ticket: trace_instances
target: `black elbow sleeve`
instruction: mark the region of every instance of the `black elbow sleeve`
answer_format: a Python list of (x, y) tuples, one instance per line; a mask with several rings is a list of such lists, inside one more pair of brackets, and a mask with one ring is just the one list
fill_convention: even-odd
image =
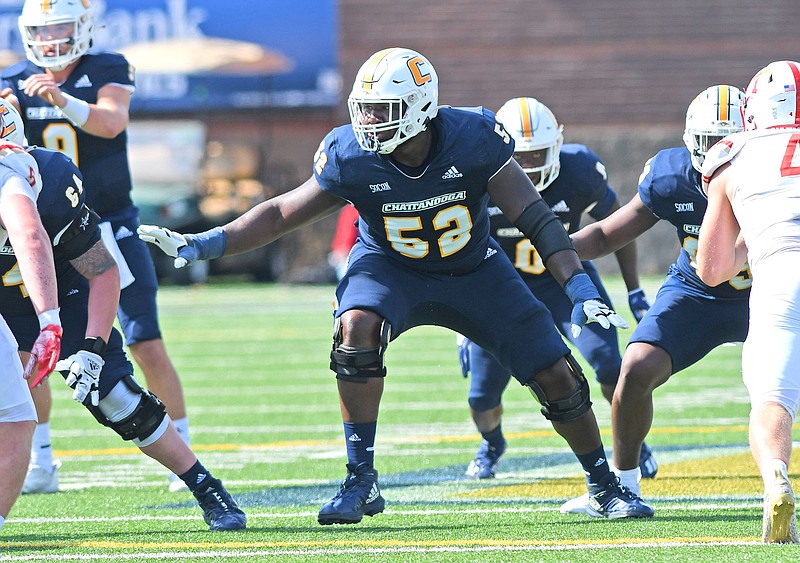
[(527, 237), (529, 238), (544, 261), (557, 252), (564, 250), (574, 250), (571, 240), (563, 226), (556, 216), (543, 199), (539, 199), (526, 207), (515, 222), (515, 226)]

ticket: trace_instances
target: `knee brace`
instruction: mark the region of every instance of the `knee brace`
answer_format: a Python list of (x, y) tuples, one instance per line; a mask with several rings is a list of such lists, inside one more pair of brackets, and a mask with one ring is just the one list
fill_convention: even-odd
[(133, 440), (139, 448), (151, 444), (163, 435), (168, 423), (166, 419), (166, 409), (162, 402), (154, 395), (142, 387), (132, 375), (127, 375), (114, 386), (107, 396), (100, 400), (99, 406), (95, 407), (89, 402), (88, 409), (100, 424), (111, 428), (125, 440)]
[(386, 377), (386, 371), (383, 360), (384, 354), (391, 336), (391, 326), (384, 318), (380, 327), (380, 344), (378, 348), (372, 349), (358, 349), (343, 345), (342, 328), (340, 318), (336, 318), (334, 325), (333, 345), (331, 355), (330, 369), (336, 373), (336, 378), (345, 381), (364, 383), (371, 377)]
[(570, 371), (575, 375), (577, 382), (575, 389), (568, 397), (553, 401), (548, 401), (543, 389), (532, 378), (525, 384), (541, 404), (541, 411), (546, 419), (557, 422), (569, 422), (578, 418), (588, 411), (592, 405), (589, 395), (589, 386), (580, 366), (571, 353), (565, 356)]

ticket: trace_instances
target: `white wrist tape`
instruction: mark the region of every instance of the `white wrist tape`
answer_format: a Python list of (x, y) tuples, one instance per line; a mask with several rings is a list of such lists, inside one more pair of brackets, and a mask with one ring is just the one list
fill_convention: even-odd
[(76, 98), (68, 94), (64, 93), (63, 94), (67, 101), (64, 107), (60, 108), (63, 115), (78, 127), (82, 127), (88, 120), (90, 113), (90, 107), (88, 102)]
[(40, 323), (40, 329), (44, 329), (47, 325), (51, 325), (61, 326), (60, 315), (59, 317), (60, 308), (56, 308), (44, 312), (38, 315), (39, 325)]

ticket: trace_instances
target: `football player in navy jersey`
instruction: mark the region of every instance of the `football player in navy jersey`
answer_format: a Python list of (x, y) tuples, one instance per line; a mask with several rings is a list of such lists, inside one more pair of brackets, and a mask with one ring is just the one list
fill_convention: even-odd
[[(132, 187), (127, 154), (127, 128), (130, 97), (134, 91), (134, 71), (122, 55), (109, 52), (88, 53), (93, 35), (93, 6), (86, 0), (61, 0), (57, 2), (25, 1), (19, 20), (19, 27), (28, 60), (3, 70), (1, 96), (11, 101), (22, 114), (30, 144), (64, 152), (76, 163), (86, 181), (88, 205), (102, 218), (105, 243), (119, 264), (122, 286), (118, 316), (131, 355), (141, 369), (148, 386), (164, 402), (183, 439), (189, 444), (188, 420), (180, 380), (166, 350), (159, 327), (156, 304), (157, 281), (154, 267), (146, 246), (134, 235), (140, 219), (130, 195)], [(58, 489), (57, 466), (53, 461), (49, 432), (50, 391), (46, 384), (33, 391), (40, 421), (35, 435), (32, 464), (25, 486), (25, 492), (52, 492)], [(181, 480), (170, 474), (170, 490), (185, 489)]]
[(38, 330), (31, 359), (23, 370), (16, 341), (4, 318), (0, 314), (0, 452), (0, 529), (21, 492), (29, 461), (32, 437), (37, 420), (36, 411), (24, 378), (46, 376), (54, 369), (60, 350), (62, 330), (58, 307), (57, 284), (51, 244), (36, 208), (36, 200), (42, 185), (36, 161), (21, 147), (5, 139), (11, 137), (17, 124), (11, 115), (0, 108), (0, 249), (11, 249), (19, 255), (16, 270), (3, 277), (5, 283), (24, 282)]
[[(581, 259), (591, 259), (610, 253), (627, 244), (663, 219), (675, 226), (681, 249), (651, 307), (633, 333), (624, 352), (620, 376), (612, 402), (613, 453), (614, 466), (623, 484), (640, 495), (638, 459), (641, 445), (653, 422), (653, 390), (664, 383), (674, 374), (692, 365), (723, 343), (744, 341), (748, 328), (748, 304), (751, 280), (747, 267), (725, 283), (713, 288), (702, 282), (697, 273), (696, 257), (699, 229), (707, 207), (707, 199), (701, 188), (702, 163), (709, 148), (728, 134), (743, 130), (739, 106), (743, 93), (735, 87), (718, 85), (706, 89), (693, 100), (687, 110), (684, 137), (685, 147), (661, 150), (646, 163), (639, 180), (638, 192), (631, 201), (607, 218), (587, 226), (572, 235), (573, 243)], [(578, 502), (573, 511), (582, 511)]]
[[(596, 154), (582, 144), (563, 144), (563, 129), (547, 106), (534, 98), (522, 97), (508, 100), (497, 112), (497, 118), (515, 141), (514, 157), (569, 233), (578, 231), (584, 211), (597, 221), (620, 208), (616, 194), (608, 184), (605, 166)], [(558, 282), (545, 267), (539, 255), (529, 241), (496, 206), (489, 207), (491, 234), (508, 256), (531, 291), (551, 312), (559, 331), (575, 345), (594, 370), (604, 396), (610, 404), (619, 374), (621, 360), (616, 327), (604, 330), (598, 325), (588, 325), (576, 339), (570, 332), (571, 303)], [(494, 477), (497, 463), (507, 447), (501, 425), (503, 409), (502, 394), (511, 376), (486, 350), (462, 337), (459, 341), (459, 354), (463, 376), (471, 376), (468, 402), (473, 420), (483, 439), (476, 456), (467, 469), (466, 476), (483, 479)], [(617, 250), (616, 255), (628, 292), (630, 308), (638, 322), (650, 306), (639, 283), (635, 241)], [(658, 467), (649, 448), (643, 443), (640, 464), (644, 476), (654, 477)], [(607, 304), (612, 305), (594, 264), (584, 260), (583, 267)]]
[[(86, 205), (82, 175), (72, 161), (60, 152), (34, 147), (27, 150), (39, 169), (42, 187), (36, 202), (41, 221), (52, 243), (63, 332), (60, 361), (55, 366), (74, 390), (73, 398), (84, 405), (101, 424), (109, 427), (180, 477), (195, 496), (203, 511), (204, 518), (212, 530), (236, 530), (245, 528), (246, 518), (220, 482), (211, 475), (181, 438), (161, 402), (133, 378), (133, 367), (124, 352), (121, 334), (113, 327), (119, 296), (119, 269), (101, 238), (98, 216)], [(23, 359), (27, 361), (26, 351), (34, 350), (41, 324), (19, 272), (16, 256), (12, 248), (4, 248), (0, 255), (0, 270), (6, 283), (0, 286), (0, 311), (19, 344)], [(23, 125), (17, 114), (15, 120), (18, 126), (11, 140), (24, 143)], [(8, 101), (0, 101), (0, 112), (10, 115), (17, 113)], [(36, 385), (39, 378), (34, 378), (30, 384)]]
[(625, 321), (605, 304), (580, 263), (566, 233), (513, 157), (514, 140), (486, 109), (438, 107), (438, 75), (425, 57), (410, 49), (392, 48), (374, 53), (359, 70), (348, 103), (352, 123), (334, 129), (323, 139), (315, 158), (313, 176), (293, 190), (262, 203), (228, 224), (199, 234), (181, 235), (156, 226), (140, 226), (139, 235), (176, 258), (176, 266), (260, 247), (289, 232), (334, 213), (349, 201), (359, 212), (359, 236), (338, 287), (330, 367), (336, 373), (347, 448), (348, 473), (337, 494), (319, 510), (319, 524), (356, 523), (385, 509), (374, 461), (376, 427), (385, 374), (384, 353), (388, 344), (408, 329), (420, 325), (438, 325), (453, 329), (490, 350), (542, 403), (542, 411), (580, 459), (592, 494), (590, 514), (597, 517), (650, 516), (653, 510), (622, 487), (609, 468), (589, 398), (589, 385), (557, 331), (546, 308), (530, 293), (499, 246), (489, 236), (488, 202), (490, 197), (531, 240), (574, 304), (571, 318), (576, 334), (587, 321), (625, 327)]

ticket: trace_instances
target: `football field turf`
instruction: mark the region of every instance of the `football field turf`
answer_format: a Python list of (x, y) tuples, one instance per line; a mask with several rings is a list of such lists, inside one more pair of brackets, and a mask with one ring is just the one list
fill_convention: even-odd
[[(52, 378), (54, 401), (52, 431), (55, 456), (62, 461), (60, 493), (20, 497), (0, 534), (0, 561), (190, 561), (581, 561), (601, 562), (708, 561), (799, 561), (800, 547), (761, 545), (761, 481), (747, 445), (748, 398), (740, 377), (740, 346), (723, 346), (655, 391), (655, 422), (648, 440), (660, 465), (656, 479), (643, 482), (644, 495), (657, 511), (653, 519), (609, 521), (559, 513), (560, 503), (585, 491), (585, 482), (577, 461), (541, 414), (530, 393), (513, 380), (504, 397), (504, 429), (509, 443), (495, 479), (477, 482), (462, 476), (480, 441), (467, 410), (468, 382), (461, 377), (453, 332), (434, 327), (414, 328), (389, 346), (386, 356), (388, 374), (378, 427), (376, 461), (387, 511), (352, 526), (319, 526), (315, 517), (320, 506), (336, 492), (345, 472), (343, 435), (334, 375), (329, 370), (333, 286), (237, 285), (218, 283), (192, 288), (163, 287), (159, 298), (165, 339), (182, 379), (189, 411), (192, 445), (202, 462), (223, 481), (248, 515), (248, 530), (234, 533), (209, 533), (190, 493), (169, 493), (165, 469), (100, 425), (77, 403), (59, 377)], [(610, 450), (610, 410), (587, 368), (606, 448)], [(620, 312), (631, 320), (622, 283), (611, 277), (607, 286)], [(652, 300), (661, 279), (648, 277), (645, 289)], [(800, 482), (800, 465), (795, 458), (789, 472), (796, 485)], [(631, 330), (620, 332), (622, 346)]]

